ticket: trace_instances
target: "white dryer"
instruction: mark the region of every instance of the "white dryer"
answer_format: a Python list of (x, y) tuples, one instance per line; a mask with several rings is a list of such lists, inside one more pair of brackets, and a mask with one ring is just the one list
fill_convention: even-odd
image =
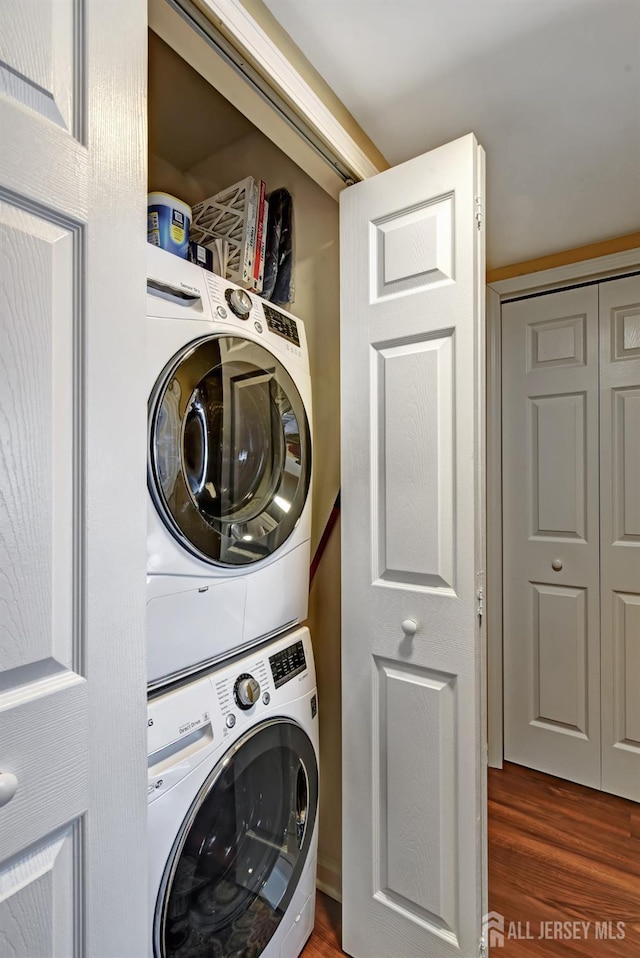
[(304, 323), (214, 274), (149, 245), (148, 299), (149, 413), (148, 446), (148, 561), (147, 566), (148, 676), (151, 687), (261, 641), (303, 620), (307, 615), (311, 511), (311, 387)]
[(318, 727), (315, 671), (309, 632), (304, 627), (222, 667), (151, 697), (148, 709), (149, 776), (148, 780), (149, 900), (153, 958), (238, 958), (297, 958), (314, 926), (317, 847), (318, 772)]

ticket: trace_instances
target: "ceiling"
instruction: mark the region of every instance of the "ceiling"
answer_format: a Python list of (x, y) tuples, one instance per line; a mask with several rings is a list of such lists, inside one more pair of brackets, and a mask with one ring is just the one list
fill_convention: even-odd
[(490, 269), (640, 230), (640, 0), (338, 0), (302, 3), (297, 0), (264, 0), (270, 10), (391, 164), (396, 164), (473, 130), (487, 153), (487, 256)]

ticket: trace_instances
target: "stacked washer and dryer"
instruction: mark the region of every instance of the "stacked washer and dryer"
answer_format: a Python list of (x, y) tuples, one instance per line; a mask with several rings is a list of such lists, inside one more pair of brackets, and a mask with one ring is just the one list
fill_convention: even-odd
[(314, 918), (318, 795), (318, 727), (315, 670), (308, 629), (296, 627), (307, 615), (311, 510), (311, 384), (303, 322), (214, 274), (149, 245), (148, 297), (149, 411), (148, 450), (148, 563), (147, 567), (150, 908), (152, 958), (296, 958), (312, 930)]

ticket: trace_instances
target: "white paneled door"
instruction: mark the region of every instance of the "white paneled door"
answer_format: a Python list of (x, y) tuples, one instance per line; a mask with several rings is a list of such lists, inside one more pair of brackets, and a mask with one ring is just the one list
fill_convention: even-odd
[(478, 594), (482, 587), (483, 547), (482, 481), (484, 238), (480, 225), (484, 181), (483, 152), (470, 135), (346, 190), (341, 197), (342, 298), (343, 800), (343, 948), (356, 958), (441, 958), (478, 955), (483, 907), (484, 801), (482, 641)]
[(634, 276), (538, 296), (503, 305), (503, 393), (504, 677), (504, 758), (640, 802), (640, 277)]
[(15, 958), (138, 958), (146, 952), (144, 581), (144, 503), (145, 396), (138, 372), (144, 365), (144, 139), (146, 4), (129, 0), (2, 0), (0, 7), (0, 723), (0, 953)]
[(605, 790), (640, 802), (640, 276), (600, 284), (600, 312), (601, 542), (602, 728), (602, 786)]
[(600, 788), (599, 509), (598, 402), (598, 291), (596, 285), (502, 305), (503, 396), (504, 676), (504, 751), (505, 759)]

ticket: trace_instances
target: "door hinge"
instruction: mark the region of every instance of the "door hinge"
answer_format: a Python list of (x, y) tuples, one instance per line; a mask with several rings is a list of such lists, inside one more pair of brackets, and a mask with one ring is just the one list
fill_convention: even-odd
[(488, 958), (488, 952), (487, 943), (484, 938), (480, 938), (479, 942), (479, 946), (478, 950), (479, 958)]
[(481, 198), (479, 196), (475, 198), (475, 217), (477, 225), (477, 229), (480, 230), (482, 229), (483, 221), (483, 207)]
[(482, 619), (484, 612), (484, 603), (483, 605), (484, 593), (483, 588), (479, 588), (477, 591), (477, 613), (479, 618)]

